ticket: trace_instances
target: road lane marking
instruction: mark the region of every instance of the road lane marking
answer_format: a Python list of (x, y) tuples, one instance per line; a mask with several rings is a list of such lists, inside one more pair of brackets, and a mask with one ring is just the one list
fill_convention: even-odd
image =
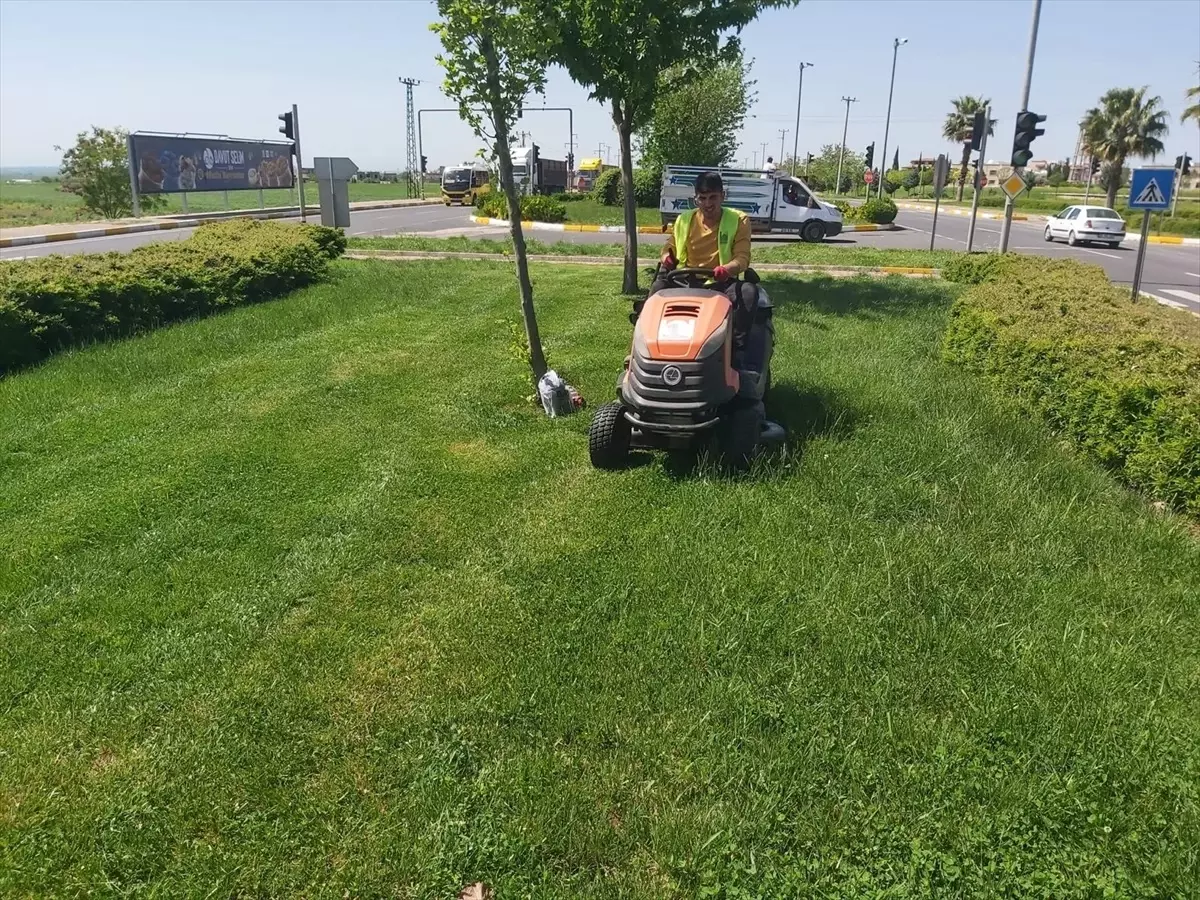
[(1194, 293), (1190, 291), (1173, 289), (1163, 289), (1163, 292), (1170, 295), (1192, 303), (1200, 304), (1200, 294)]
[(1076, 248), (1086, 252), (1114, 259), (1122, 259), (1125, 257), (1115, 254), (1107, 253), (1087, 248)]
[(1186, 272), (1188, 276), (1200, 278), (1200, 273)]

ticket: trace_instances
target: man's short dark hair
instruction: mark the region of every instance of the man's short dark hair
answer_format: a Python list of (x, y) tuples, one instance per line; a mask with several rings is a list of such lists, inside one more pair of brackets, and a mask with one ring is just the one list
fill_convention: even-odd
[(724, 192), (723, 182), (718, 172), (710, 171), (701, 174), (696, 178), (694, 190), (696, 194), (714, 192)]

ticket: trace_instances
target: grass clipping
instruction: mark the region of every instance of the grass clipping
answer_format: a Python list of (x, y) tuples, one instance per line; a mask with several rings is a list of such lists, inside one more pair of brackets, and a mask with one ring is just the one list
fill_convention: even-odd
[(1150, 303), (1131, 304), (1127, 292), (1111, 285), (1101, 269), (1066, 260), (994, 255), (962, 258), (943, 272), (947, 278), (973, 285), (954, 304), (942, 347), (947, 358), (995, 380), (1086, 454), (1153, 499), (1200, 518), (1200, 319)]

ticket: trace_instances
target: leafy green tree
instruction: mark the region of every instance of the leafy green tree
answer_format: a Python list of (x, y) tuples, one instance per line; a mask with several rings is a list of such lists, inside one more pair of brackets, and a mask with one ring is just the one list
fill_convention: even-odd
[[(92, 126), (91, 132), (78, 132), (75, 144), (64, 152), (60, 168), (62, 180), (61, 189), (80, 196), (87, 210), (108, 219), (121, 218), (132, 214), (132, 191), (128, 166), (127, 131), (119, 128), (109, 129)], [(158, 195), (145, 195), (140, 200), (142, 211), (153, 212), (165, 207), (165, 198)], [(56, 145), (55, 150), (62, 151), (62, 147)]]
[(441, 21), (429, 26), (440, 38), (444, 51), (435, 58), (446, 72), (442, 91), (459, 106), (460, 115), (484, 142), (491, 145), (498, 164), (501, 186), (505, 194), (517, 272), (523, 321), (530, 352), (530, 365), (535, 383), (547, 368), (537, 323), (518, 197), (513, 177), (510, 137), (527, 94), (544, 92), (548, 52), (553, 36), (537, 12), (510, 0), (437, 0)]
[(1160, 97), (1146, 97), (1147, 88), (1113, 88), (1100, 98), (1100, 105), (1087, 111), (1080, 123), (1085, 148), (1103, 163), (1101, 182), (1106, 190), (1106, 205), (1111, 208), (1115, 203), (1117, 190), (1122, 182), (1122, 170), (1128, 157), (1153, 157), (1165, 150), (1163, 139), (1168, 134), (1167, 111), (1163, 109)]
[(902, 186), (910, 192), (918, 187), (920, 183), (920, 173), (915, 169), (908, 169), (903, 174)]
[(609, 107), (619, 138), (624, 202), (625, 236), (623, 290), (629, 294), (638, 291), (637, 226), (632, 156), (632, 135), (650, 122), (661, 85), (660, 74), (680, 64), (693, 63), (697, 67), (735, 60), (738, 49), (736, 38), (721, 40), (729, 32), (739, 33), (765, 7), (795, 4), (799, 0), (527, 0), (538, 6), (543, 21), (550, 23), (557, 35), (556, 59), (577, 83), (590, 89), (590, 97)]
[(903, 185), (907, 175), (897, 169), (893, 169), (888, 171), (884, 177), (883, 185), (885, 192), (889, 194), (893, 193)]
[[(836, 188), (839, 155), (841, 151), (841, 144), (827, 144), (822, 147), (819, 153), (814, 158), (809, 169), (810, 174), (805, 180), (817, 191), (835, 192)], [(862, 182), (862, 173), (865, 169), (865, 156), (847, 148), (842, 164), (841, 192), (846, 193)]]
[(651, 171), (660, 171), (665, 165), (724, 166), (733, 160), (746, 114), (755, 97), (747, 63), (740, 54), (735, 59), (701, 71), (694, 62), (679, 64), (660, 74), (657, 95), (649, 121), (641, 133), (641, 167)]
[[(964, 193), (971, 151), (970, 146), (964, 142), (968, 140), (976, 113), (985, 111), (990, 104), (990, 99), (965, 95), (952, 100), (952, 110), (947, 116), (943, 126), (942, 135), (948, 140), (962, 145), (962, 153), (957, 192), (957, 199), (961, 202)], [(989, 119), (987, 128), (989, 137), (994, 133), (995, 119)]]

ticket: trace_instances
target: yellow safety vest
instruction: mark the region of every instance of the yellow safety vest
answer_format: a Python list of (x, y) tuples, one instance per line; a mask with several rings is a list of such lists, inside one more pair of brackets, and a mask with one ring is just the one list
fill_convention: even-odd
[[(733, 208), (723, 207), (718, 230), (718, 256), (720, 265), (727, 265), (733, 258), (733, 243), (740, 220), (738, 213)], [(676, 256), (679, 267), (687, 267), (687, 241), (691, 227), (697, 213), (695, 208), (682, 213), (676, 218), (673, 229)]]

